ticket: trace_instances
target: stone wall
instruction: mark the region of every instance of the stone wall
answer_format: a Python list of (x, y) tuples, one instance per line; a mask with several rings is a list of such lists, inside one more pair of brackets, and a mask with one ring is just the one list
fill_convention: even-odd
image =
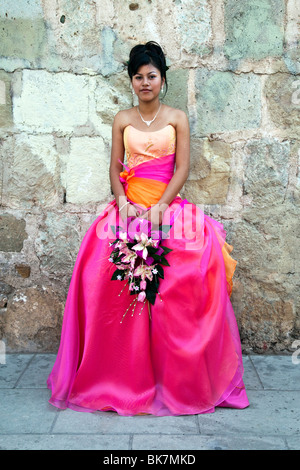
[(299, 1), (294, 0), (142, 0), (135, 2), (121, 0), (2, 0), (0, 4), (0, 118), (1, 192), (0, 235), (0, 337), (8, 351), (57, 351), (66, 294), (78, 250), (85, 232), (111, 198), (108, 174), (112, 117), (119, 110), (133, 105), (125, 64), (132, 45), (149, 40), (157, 40), (167, 53), (169, 89), (165, 102), (185, 110), (189, 116), (191, 131), (191, 172), (182, 194), (224, 225), (238, 261), (232, 299), (238, 322), (244, 351), (261, 352), (290, 351), (294, 339), (300, 339), (299, 293), (299, 136), (300, 124)]

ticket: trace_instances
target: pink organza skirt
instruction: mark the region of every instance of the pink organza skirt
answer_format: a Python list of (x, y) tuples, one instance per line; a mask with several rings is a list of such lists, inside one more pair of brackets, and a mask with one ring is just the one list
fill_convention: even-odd
[[(246, 408), (249, 404), (243, 381), (243, 366), (240, 339), (235, 317), (230, 300), (231, 282), (235, 264), (228, 255), (224, 257), (225, 233), (221, 224), (205, 215), (199, 208), (189, 203), (185, 204), (163, 244), (173, 250), (168, 255), (169, 267), (165, 267), (159, 289), (160, 295), (153, 306), (137, 307), (133, 315), (130, 309), (121, 321), (132, 300), (127, 288), (122, 291), (126, 281), (112, 281), (113, 266), (109, 261), (111, 250), (110, 242), (114, 239), (111, 227), (117, 223), (119, 213), (114, 200), (95, 221), (85, 235), (76, 261), (66, 303), (60, 345), (56, 360), (47, 383), (51, 393), (50, 404), (62, 409), (69, 408), (80, 411), (113, 410), (122, 415), (151, 414), (159, 416), (210, 413), (217, 407)], [(165, 214), (166, 219), (180, 207), (182, 200), (177, 196)]]

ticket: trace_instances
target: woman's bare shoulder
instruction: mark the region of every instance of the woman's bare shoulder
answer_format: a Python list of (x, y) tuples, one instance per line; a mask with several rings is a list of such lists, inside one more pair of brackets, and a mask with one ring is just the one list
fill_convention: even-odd
[(122, 131), (126, 128), (125, 127), (129, 125), (132, 119), (133, 109), (134, 108), (132, 108), (128, 109), (122, 110), (117, 113), (114, 118), (114, 126), (118, 128), (121, 132)]
[(173, 125), (176, 129), (182, 127), (188, 127), (188, 119), (187, 114), (183, 111), (179, 109), (175, 108), (165, 105), (165, 111), (168, 115), (169, 122)]

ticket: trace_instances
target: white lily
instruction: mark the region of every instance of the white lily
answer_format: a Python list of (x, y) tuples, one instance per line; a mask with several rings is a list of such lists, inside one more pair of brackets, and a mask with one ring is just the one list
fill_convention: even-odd
[(148, 238), (148, 236), (144, 233), (143, 233), (139, 236), (140, 235), (136, 235), (136, 239), (139, 240), (139, 243), (132, 247), (133, 250), (138, 251), (142, 251), (142, 255), (143, 259), (147, 260), (148, 253), (147, 246), (151, 245), (152, 240)]
[(121, 232), (119, 233), (119, 237), (122, 241), (123, 239), (123, 242), (127, 242), (128, 241), (127, 238), (127, 233), (125, 232)]
[(122, 260), (123, 263), (130, 263), (131, 267), (134, 268), (136, 257), (137, 259), (137, 254), (132, 252), (133, 251), (128, 250), (127, 251), (123, 257)]

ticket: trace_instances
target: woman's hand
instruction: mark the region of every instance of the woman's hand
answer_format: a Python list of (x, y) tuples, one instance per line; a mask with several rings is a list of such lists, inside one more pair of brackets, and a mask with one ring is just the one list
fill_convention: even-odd
[(142, 217), (142, 209), (135, 205), (131, 203), (127, 203), (129, 204), (126, 204), (121, 207), (120, 214), (122, 218), (123, 221), (127, 219), (125, 218), (132, 217)]
[(168, 207), (168, 205), (163, 203), (158, 203), (154, 205), (147, 211), (142, 215), (139, 216), (139, 217), (150, 221), (152, 225), (153, 228), (157, 228), (162, 224), (164, 213)]

